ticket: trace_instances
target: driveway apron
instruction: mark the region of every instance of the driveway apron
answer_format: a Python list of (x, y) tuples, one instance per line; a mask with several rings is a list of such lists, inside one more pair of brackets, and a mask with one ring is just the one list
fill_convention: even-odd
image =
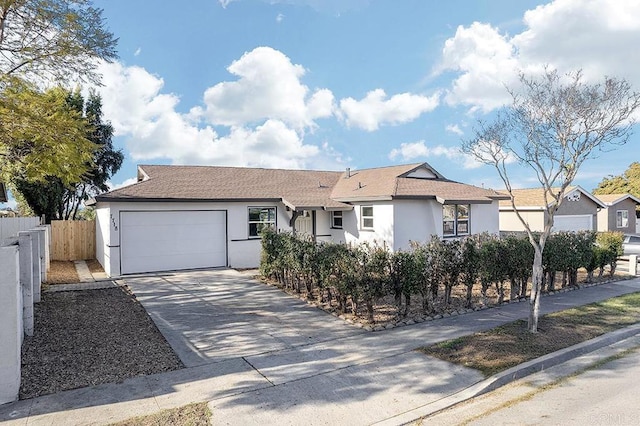
[[(420, 354), (415, 348), (489, 328), (527, 316), (528, 303), (514, 303), (491, 309), (374, 333), (361, 330), (283, 293), (279, 289), (262, 284), (235, 271), (218, 270), (176, 273), (125, 279), (187, 367), (207, 364), (212, 370), (238, 357), (265, 379), (261, 387), (252, 382), (253, 389), (231, 391), (231, 395), (210, 399), (209, 405), (214, 413), (212, 424), (370, 424), (394, 418), (417, 407), (427, 407), (483, 380), (483, 376), (477, 371)], [(552, 312), (640, 290), (640, 280), (629, 280), (543, 298), (542, 313)]]
[(187, 367), (192, 367), (238, 357), (243, 357), (283, 350), (358, 334), (365, 332), (284, 293), (274, 287), (258, 283), (250, 277), (233, 270), (203, 270), (129, 277), (124, 280), (153, 319), (161, 332)]

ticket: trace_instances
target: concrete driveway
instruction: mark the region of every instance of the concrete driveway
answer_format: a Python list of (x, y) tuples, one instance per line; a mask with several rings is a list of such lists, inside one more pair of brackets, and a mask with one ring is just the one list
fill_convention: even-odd
[[(0, 407), (0, 421), (10, 425), (45, 424), (85, 425), (97, 421), (107, 423), (197, 401), (208, 401), (213, 413), (212, 423), (251, 425), (401, 424), (467, 398), (465, 392), (484, 381), (480, 372), (422, 355), (415, 348), (493, 327), (527, 316), (528, 303), (511, 303), (500, 307), (374, 333), (367, 332), (343, 322), (273, 288), (254, 281), (250, 276), (230, 270), (201, 270), (195, 271), (124, 278), (188, 368), (161, 374), (134, 377), (123, 382), (61, 392)], [(604, 284), (574, 292), (544, 296), (541, 313), (548, 313), (640, 290), (640, 279)]]
[(283, 293), (277, 288), (257, 283), (249, 274), (226, 269), (151, 274), (137, 277), (127, 277), (125, 281), (153, 319), (159, 329), (187, 367), (191, 367), (239, 357), (245, 357), (293, 348), (364, 333), (365, 332)]

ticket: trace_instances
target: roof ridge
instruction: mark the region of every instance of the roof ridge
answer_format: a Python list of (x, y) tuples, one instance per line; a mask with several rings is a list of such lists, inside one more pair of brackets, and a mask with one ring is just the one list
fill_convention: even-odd
[(340, 170), (327, 170), (305, 169), (281, 168), (258, 167), (242, 166), (232, 166), (210, 165), (181, 165), (144, 164), (140, 164), (137, 166), (142, 168), (147, 167), (151, 167), (174, 168), (178, 167), (187, 168), (232, 169), (249, 170), (281, 171), (302, 172), (311, 172), (334, 173), (345, 173)]

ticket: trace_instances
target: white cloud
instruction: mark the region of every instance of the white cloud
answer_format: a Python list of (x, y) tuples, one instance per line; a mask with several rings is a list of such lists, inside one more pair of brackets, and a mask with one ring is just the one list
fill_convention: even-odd
[(389, 154), (389, 158), (392, 160), (400, 159), (404, 161), (409, 161), (421, 157), (425, 158), (432, 157), (444, 157), (452, 161), (461, 163), (463, 169), (473, 169), (481, 167), (483, 164), (477, 161), (472, 157), (465, 154), (457, 147), (448, 147), (441, 145), (430, 147), (425, 144), (425, 141), (421, 140), (420, 141), (408, 143), (402, 143), (399, 148), (393, 149)]
[(281, 13), (278, 13), (277, 17), (276, 15), (276, 21), (277, 23), (281, 23), (284, 19), (285, 15)]
[(526, 12), (523, 18), (525, 28), (521, 33), (511, 36), (488, 24), (476, 22), (467, 27), (460, 26), (453, 37), (445, 42), (441, 62), (434, 72), (438, 74), (448, 70), (459, 72), (445, 98), (448, 103), (454, 105), (467, 105), (474, 109), (489, 111), (511, 100), (504, 86), (513, 87), (517, 84), (517, 71), (534, 72), (541, 70), (547, 64), (563, 72), (582, 68), (587, 78), (599, 80), (606, 75), (626, 78), (636, 87), (640, 86), (640, 58), (637, 54), (637, 47), (640, 43), (640, 1), (598, 0), (556, 0)]
[(367, 131), (374, 131), (384, 124), (395, 125), (412, 121), (419, 117), (422, 113), (430, 111), (436, 108), (439, 102), (439, 94), (430, 97), (408, 93), (397, 94), (387, 99), (384, 89), (376, 89), (368, 93), (360, 102), (350, 97), (340, 100), (340, 109), (348, 126), (358, 127)]
[(142, 51), (140, 47), (138, 47), (135, 51), (134, 53), (134, 57), (135, 55), (136, 57), (140, 55), (141, 51)]
[(445, 129), (446, 131), (460, 136), (464, 134), (463, 130), (456, 124), (450, 124), (445, 127)]
[(328, 89), (317, 90), (311, 94), (309, 88), (301, 83), (300, 79), (305, 73), (305, 69), (300, 65), (293, 64), (288, 57), (281, 52), (269, 47), (258, 47), (235, 61), (228, 67), (228, 71), (239, 78), (235, 81), (221, 82), (206, 90), (204, 97), (206, 107), (204, 114), (209, 121), (216, 125), (237, 126), (249, 123), (257, 123), (266, 119), (278, 119), (299, 130), (309, 127), (314, 128), (314, 119), (332, 116), (333, 110), (334, 96)]
[(137, 182), (137, 177), (133, 177), (135, 178), (129, 178), (120, 183), (116, 184), (110, 181), (107, 181), (107, 185), (109, 189), (109, 190), (113, 190), (132, 185), (133, 184)]
[[(225, 134), (221, 136), (212, 126), (202, 108), (194, 107), (186, 115), (175, 111), (180, 99), (176, 95), (162, 93), (163, 80), (139, 67), (126, 67), (117, 62), (101, 65), (104, 86), (97, 88), (102, 97), (104, 117), (111, 121), (117, 135), (123, 137), (130, 157), (135, 161), (147, 161), (157, 159), (168, 159), (175, 164), (198, 164), (301, 168), (322, 164), (328, 168), (342, 168), (338, 156), (327, 146), (321, 147), (303, 142), (305, 133), (276, 118), (268, 118), (258, 123), (242, 122), (228, 126)], [(319, 90), (309, 98), (308, 109), (310, 116), (319, 117), (329, 113), (331, 108), (326, 105), (333, 97), (330, 91)]]
[(452, 105), (461, 103), (471, 105), (486, 111), (500, 106), (509, 100), (509, 96), (505, 89), (505, 84), (510, 85), (516, 81), (518, 64), (514, 57), (514, 48), (506, 37), (499, 34), (498, 30), (489, 25), (476, 22), (467, 28), (459, 26), (454, 37), (446, 41), (443, 49), (442, 62), (437, 72), (448, 70), (460, 71), (462, 75), (455, 79), (450, 90), (445, 97), (446, 102)]

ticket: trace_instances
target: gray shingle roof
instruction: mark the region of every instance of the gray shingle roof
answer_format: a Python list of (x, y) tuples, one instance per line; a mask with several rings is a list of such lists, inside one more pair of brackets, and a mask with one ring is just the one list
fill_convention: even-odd
[[(426, 163), (413, 164), (352, 171), (348, 177), (347, 172), (230, 167), (145, 165), (139, 166), (140, 181), (132, 185), (114, 190), (96, 197), (96, 201), (237, 201), (261, 200), (280, 201), (295, 209), (315, 208), (336, 209), (349, 209), (348, 201), (402, 198), (432, 198), (442, 202), (490, 202), (495, 199), (501, 199), (505, 196), (495, 191), (446, 180)], [(419, 179), (405, 176), (422, 167), (437, 176), (432, 179)]]

